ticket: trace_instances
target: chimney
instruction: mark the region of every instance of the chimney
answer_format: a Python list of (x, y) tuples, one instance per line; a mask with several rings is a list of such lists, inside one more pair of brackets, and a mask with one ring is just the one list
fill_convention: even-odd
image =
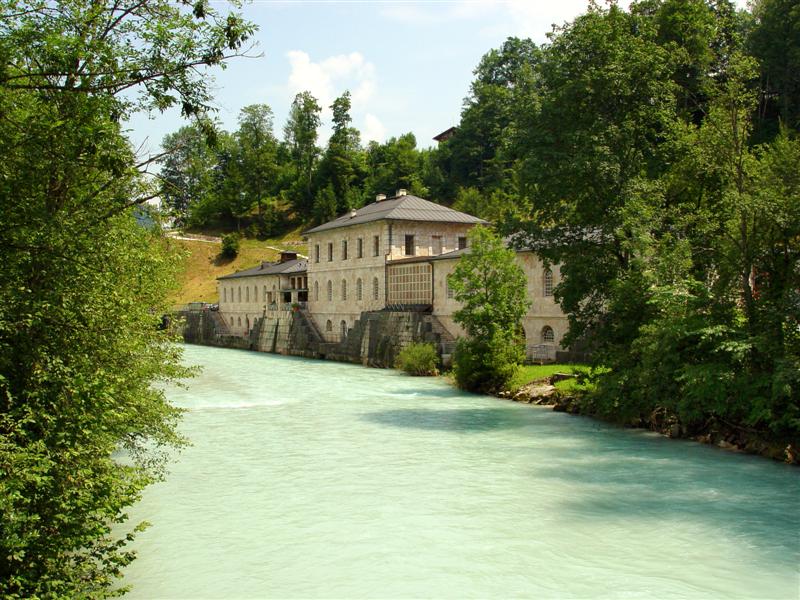
[(293, 260), (297, 260), (297, 253), (290, 251), (282, 251), (280, 254), (280, 263), (284, 263)]
[(406, 196), (407, 194), (407, 190), (403, 188), (399, 188), (401, 189), (398, 189), (396, 195), (397, 197)]
[(377, 194), (376, 197), (376, 202), (378, 202), (382, 201), (386, 199), (386, 194)]

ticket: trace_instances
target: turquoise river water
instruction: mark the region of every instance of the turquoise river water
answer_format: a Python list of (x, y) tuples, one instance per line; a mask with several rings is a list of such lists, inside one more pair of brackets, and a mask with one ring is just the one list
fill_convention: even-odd
[(170, 400), (187, 409), (182, 428), (194, 444), (178, 457), (165, 481), (149, 489), (130, 517), (153, 523), (134, 543), (140, 557), (128, 568), (125, 583), (134, 586), (129, 598), (800, 598), (800, 470), (760, 458), (733, 454), (691, 442), (673, 441), (645, 432), (619, 429), (588, 419), (457, 391), (438, 378), (412, 378), (393, 371), (241, 351), (187, 345), (185, 360), (204, 369), (185, 389), (169, 388)]

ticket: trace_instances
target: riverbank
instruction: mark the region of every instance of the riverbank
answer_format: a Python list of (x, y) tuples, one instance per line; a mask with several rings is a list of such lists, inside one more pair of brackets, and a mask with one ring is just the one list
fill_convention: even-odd
[[(688, 427), (675, 416), (662, 409), (653, 412), (648, 417), (620, 424), (624, 427), (650, 430), (672, 439), (686, 439), (716, 446), (724, 450), (757, 455), (794, 465), (800, 465), (800, 450), (792, 445), (765, 440), (757, 432), (744, 429), (718, 419), (710, 419), (701, 427)], [(579, 392), (557, 388), (556, 383), (575, 377), (570, 373), (555, 373), (555, 374), (532, 381), (514, 390), (503, 390), (496, 397), (519, 403), (551, 407), (556, 412), (587, 416), (607, 422), (614, 422), (595, 411), (591, 402)]]

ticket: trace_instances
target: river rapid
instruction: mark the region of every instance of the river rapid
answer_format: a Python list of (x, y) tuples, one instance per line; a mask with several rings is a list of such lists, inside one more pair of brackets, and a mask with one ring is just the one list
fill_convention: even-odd
[(647, 432), (621, 429), (590, 419), (459, 391), (437, 378), (414, 378), (392, 371), (259, 353), (187, 345), (184, 360), (203, 369), (185, 388), (168, 388), (169, 399), (187, 410), (181, 429), (194, 443), (176, 458), (165, 481), (146, 490), (143, 500), (130, 511), (132, 520), (153, 523), (133, 544), (139, 557), (125, 572), (131, 598), (724, 598), (800, 599), (800, 469), (687, 441), (672, 441)]

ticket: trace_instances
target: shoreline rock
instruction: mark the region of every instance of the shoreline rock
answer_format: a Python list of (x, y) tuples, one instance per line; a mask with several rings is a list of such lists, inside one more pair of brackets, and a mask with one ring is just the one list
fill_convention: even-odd
[[(655, 411), (645, 419), (638, 419), (623, 426), (627, 427), (650, 430), (672, 439), (686, 439), (715, 446), (726, 451), (746, 453), (756, 455), (794, 465), (800, 465), (800, 450), (789, 444), (785, 446), (761, 439), (756, 432), (751, 432), (717, 420), (711, 420), (698, 430), (690, 430), (673, 415), (668, 414), (666, 410), (660, 409)], [(513, 393), (507, 390), (498, 393), (497, 397), (520, 403), (551, 407), (553, 411), (586, 416), (607, 421), (598, 415), (584, 410), (577, 396), (556, 390), (554, 383), (573, 376), (566, 374), (556, 374), (552, 376), (532, 381)]]

